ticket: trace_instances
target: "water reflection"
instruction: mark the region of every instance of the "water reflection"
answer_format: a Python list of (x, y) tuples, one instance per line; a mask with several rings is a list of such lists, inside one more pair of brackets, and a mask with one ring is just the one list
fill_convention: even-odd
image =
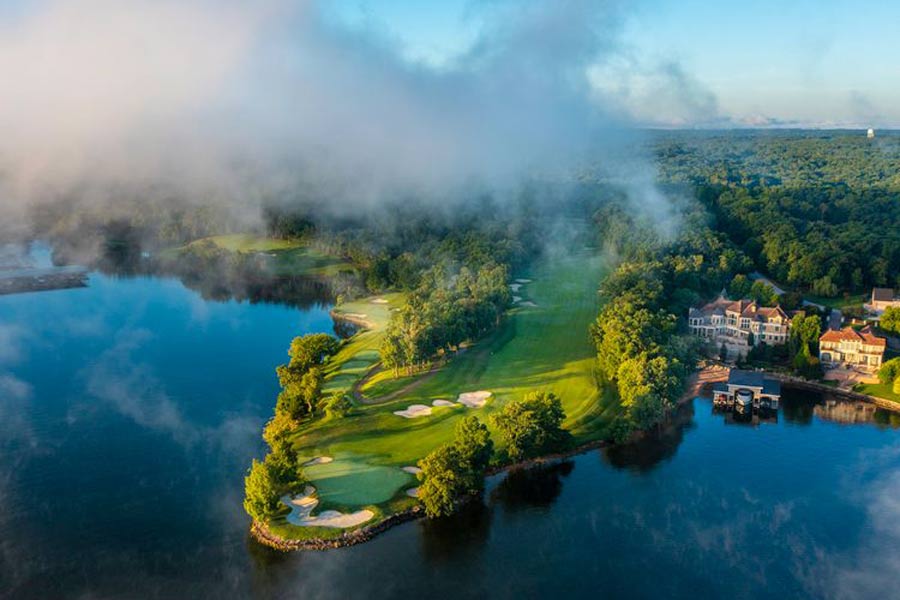
[(612, 446), (604, 449), (601, 453), (605, 462), (616, 468), (630, 470), (641, 473), (650, 471), (662, 462), (672, 458), (683, 441), (685, 433), (695, 428), (694, 417), (694, 402), (681, 405), (666, 423), (653, 430), (633, 443)]
[(535, 507), (550, 507), (556, 500), (563, 489), (563, 479), (569, 476), (574, 468), (574, 461), (567, 460), (562, 462), (513, 471), (490, 493), (491, 501), (501, 504), (506, 511), (512, 512)]
[(477, 551), (485, 545), (490, 536), (493, 509), (480, 498), (465, 504), (456, 514), (448, 518), (420, 521), (422, 555), (427, 561), (440, 562), (450, 560), (463, 554), (470, 556), (477, 556)]

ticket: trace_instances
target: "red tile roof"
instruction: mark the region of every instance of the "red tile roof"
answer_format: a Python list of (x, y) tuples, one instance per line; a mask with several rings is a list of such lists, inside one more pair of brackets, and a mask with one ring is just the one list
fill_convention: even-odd
[(820, 342), (825, 341), (829, 342), (854, 341), (870, 345), (882, 347), (886, 347), (886, 340), (875, 336), (870, 330), (866, 329), (859, 331), (859, 332), (848, 326), (840, 330), (827, 330), (820, 338)]

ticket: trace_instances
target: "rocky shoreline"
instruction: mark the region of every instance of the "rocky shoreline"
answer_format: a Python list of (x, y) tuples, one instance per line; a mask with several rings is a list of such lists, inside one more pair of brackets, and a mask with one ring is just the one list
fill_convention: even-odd
[(325, 550), (351, 546), (368, 541), (387, 530), (395, 526), (418, 518), (424, 515), (424, 511), (421, 507), (417, 506), (402, 512), (393, 514), (376, 523), (350, 532), (346, 532), (339, 537), (331, 539), (318, 538), (302, 540), (289, 540), (272, 533), (266, 525), (257, 521), (253, 522), (250, 529), (251, 535), (260, 543), (271, 548), (282, 551), (313, 550)]
[[(330, 539), (315, 538), (302, 540), (287, 540), (275, 534), (263, 523), (255, 521), (251, 524), (250, 533), (255, 540), (264, 545), (277, 550), (286, 552), (304, 550), (326, 550), (347, 547), (366, 542), (393, 527), (425, 516), (424, 510), (420, 505), (401, 512), (393, 514), (374, 524), (344, 534), (338, 537)], [(595, 440), (577, 446), (569, 450), (490, 469), (485, 473), (485, 477), (551, 464), (597, 449), (608, 447), (612, 443), (605, 440)], [(643, 432), (635, 432), (633, 439), (638, 439)], [(463, 498), (462, 503), (472, 498)]]

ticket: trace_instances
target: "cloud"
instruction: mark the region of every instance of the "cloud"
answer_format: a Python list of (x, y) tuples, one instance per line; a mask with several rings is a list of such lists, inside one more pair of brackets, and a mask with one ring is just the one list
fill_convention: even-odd
[(0, 366), (17, 362), (21, 359), (23, 354), (22, 343), (25, 333), (23, 328), (13, 323), (0, 323)]
[[(497, 191), (539, 173), (557, 173), (585, 161), (597, 147), (617, 144), (630, 119), (593, 93), (587, 70), (620, 54), (622, 24), (632, 6), (615, 0), (538, 0), (487, 3), (480, 35), (468, 50), (438, 69), (406, 61), (399, 46), (376, 29), (347, 27), (327, 15), (326, 3), (309, 0), (264, 0), (252, 3), (223, 0), (49, 0), (0, 21), (0, 130), (0, 179), (7, 205), (22, 207), (41, 199), (77, 196), (89, 200), (159, 195), (252, 209), (269, 198), (328, 197), (330, 206), (356, 208), (400, 195), (451, 198), (476, 186)], [(671, 92), (685, 101), (688, 112), (703, 112), (709, 100), (675, 65), (667, 65), (668, 77), (682, 88)]]
[(896, 590), (895, 576), (900, 566), (900, 464), (900, 445), (876, 451), (861, 452), (862, 467), (844, 485), (867, 517), (860, 535), (861, 544), (850, 553), (832, 557), (817, 573), (822, 595), (841, 600), (885, 597), (886, 590)]
[[(191, 421), (167, 391), (164, 381), (158, 377), (151, 364), (139, 360), (141, 350), (155, 335), (144, 328), (125, 328), (116, 333), (113, 344), (99, 355), (96, 361), (83, 372), (86, 392), (90, 398), (99, 400), (138, 426), (170, 436), (176, 443), (189, 448), (221, 451), (227, 455), (244, 457), (256, 453), (260, 444), (259, 432), (263, 423), (258, 416), (237, 413), (226, 416), (215, 426), (201, 425)], [(75, 406), (68, 417), (75, 421), (98, 407), (92, 402)]]

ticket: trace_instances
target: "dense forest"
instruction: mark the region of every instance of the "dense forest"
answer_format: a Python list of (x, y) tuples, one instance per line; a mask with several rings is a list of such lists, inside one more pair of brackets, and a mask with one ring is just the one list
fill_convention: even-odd
[(857, 132), (764, 132), (682, 133), (659, 134), (652, 144), (662, 184), (688, 186), (716, 218), (714, 227), (729, 236), (761, 269), (778, 281), (819, 296), (832, 297), (848, 292), (863, 292), (874, 286), (900, 286), (900, 136), (892, 134), (869, 139)]

